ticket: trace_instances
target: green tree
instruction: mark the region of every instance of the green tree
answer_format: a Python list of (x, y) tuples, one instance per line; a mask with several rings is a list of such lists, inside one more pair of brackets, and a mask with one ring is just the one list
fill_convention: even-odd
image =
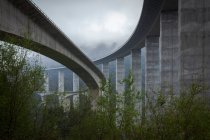
[(0, 117), (0, 139), (6, 140), (21, 139), (29, 139), (33, 134), (33, 112), (32, 110), (34, 106), (34, 92), (42, 90), (43, 88), (42, 86), (44, 82), (43, 75), (43, 68), (38, 65), (38, 61), (30, 61), (27, 57), (28, 51), (22, 48), (12, 45), (14, 44), (5, 43), (1, 42), (0, 47), (0, 112), (1, 110)]

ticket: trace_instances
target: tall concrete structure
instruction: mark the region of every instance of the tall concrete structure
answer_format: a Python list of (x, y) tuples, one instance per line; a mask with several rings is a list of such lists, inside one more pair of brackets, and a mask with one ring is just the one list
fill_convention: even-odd
[[(139, 91), (145, 88), (141, 88), (142, 79), (140, 78), (142, 77), (141, 72), (141, 48), (143, 48), (145, 44), (145, 37), (150, 36), (159, 36), (159, 30), (160, 26), (159, 21), (159, 16), (164, 4), (164, 0), (145, 0), (143, 4), (143, 7), (141, 16), (135, 31), (134, 32), (127, 42), (119, 49), (113, 53), (105, 57), (98, 60), (94, 61), (95, 64), (105, 64), (118, 59), (119, 58), (123, 58), (129, 55), (131, 55), (131, 68), (133, 72), (134, 78), (134, 84), (135, 88)], [(119, 65), (117, 61), (116, 63), (116, 74), (120, 73), (119, 72)], [(173, 0), (171, 0), (169, 6), (174, 5)], [(118, 75), (116, 79), (119, 79)], [(117, 84), (117, 90), (119, 86)]]
[[(190, 84), (198, 82), (204, 84), (204, 85), (209, 87), (210, 85), (210, 35), (209, 37), (210, 31), (210, 1), (208, 0), (179, 0), (179, 12), (178, 10), (179, 18), (179, 33), (180, 49), (181, 53), (180, 58), (181, 59), (180, 66), (180, 76), (181, 88), (183, 89), (188, 88)], [(209, 92), (210, 94), (210, 91), (208, 91), (208, 97), (210, 97)]]
[(117, 58), (116, 61), (116, 90), (118, 93), (122, 93), (124, 90), (124, 83), (122, 83), (122, 81), (125, 77), (125, 71), (124, 62), (124, 58), (123, 57), (121, 58)]
[(159, 36), (150, 36), (146, 38), (145, 43), (145, 77), (145, 92), (149, 95), (153, 96), (154, 92), (157, 92), (159, 90), (160, 86), (160, 71), (159, 54)]
[(74, 92), (79, 91), (79, 87), (80, 89), (79, 84), (79, 78), (77, 74), (73, 73), (73, 90)]
[(64, 92), (64, 71), (62, 69), (58, 71), (58, 92)]
[(132, 49), (131, 52), (131, 68), (134, 78), (134, 86), (137, 91), (141, 91), (141, 49)]
[(103, 63), (102, 66), (102, 72), (107, 80), (109, 77), (109, 63)]
[(47, 92), (49, 92), (49, 76), (47, 72), (45, 71), (44, 75), (45, 83), (44, 85), (46, 93)]
[(163, 93), (168, 94), (171, 90), (175, 93), (178, 93), (179, 91), (179, 77), (178, 72), (179, 74), (180, 56), (180, 52), (178, 38), (178, 15), (177, 11), (165, 11), (161, 13), (160, 20), (160, 69), (161, 79), (160, 77), (161, 83), (161, 89)]
[[(134, 85), (137, 90), (141, 90), (141, 48), (146, 47), (146, 70), (145, 68), (146, 77), (145, 81), (146, 91), (150, 92), (157, 89), (159, 85), (161, 89), (166, 95), (171, 89), (175, 93), (179, 93), (180, 89), (184, 89), (188, 87), (194, 82), (198, 82), (208, 86), (210, 85), (210, 38), (209, 34), (210, 30), (210, 0), (144, 0), (142, 13), (135, 31), (125, 44), (115, 52), (101, 59), (94, 61), (95, 64), (102, 65), (102, 73), (58, 28), (30, 1), (26, 0), (20, 0), (16, 1), (12, 0), (0, 0), (0, 39), (6, 41), (5, 35), (9, 35), (21, 40), (25, 38), (26, 33), (31, 39), (33, 48), (30, 48), (59, 62), (71, 69), (86, 83), (89, 88), (95, 91), (98, 91), (101, 79), (109, 79), (109, 63), (116, 60), (116, 72), (117, 78), (116, 82), (124, 78), (123, 65), (124, 57), (131, 55), (131, 66), (134, 76)], [(122, 92), (124, 86), (117, 83), (116, 87), (117, 91)], [(17, 41), (16, 45), (22, 45), (27, 48), (27, 46)], [(74, 90), (78, 89), (77, 82), (74, 82), (75, 86)]]
[[(64, 65), (76, 73), (87, 85), (92, 92), (96, 97), (99, 89), (100, 83), (104, 77), (100, 70), (92, 63), (92, 61), (79, 50), (62, 31), (58, 29), (52, 21), (33, 3), (29, 0), (0, 0), (0, 40), (5, 41), (9, 41), (8, 35), (18, 40), (15, 43), (15, 44), (35, 51), (55, 60), (60, 63)], [(26, 38), (30, 40), (30, 45), (25, 43), (22, 41)]]

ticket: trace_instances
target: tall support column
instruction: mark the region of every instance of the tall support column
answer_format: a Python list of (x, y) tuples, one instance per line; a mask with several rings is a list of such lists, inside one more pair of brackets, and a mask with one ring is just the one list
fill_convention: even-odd
[(160, 77), (161, 83), (161, 89), (164, 94), (168, 94), (171, 91), (176, 94), (179, 93), (179, 76), (178, 76), (180, 65), (180, 60), (179, 55), (180, 57), (180, 51), (178, 39), (178, 13), (175, 11), (171, 11), (167, 12), (168, 11), (161, 13), (160, 26), (160, 71), (161, 79)]
[[(179, 0), (179, 34), (180, 38), (181, 64), (180, 78), (182, 91), (185, 88), (189, 87), (192, 83), (197, 82), (206, 86), (209, 88), (210, 84), (210, 9), (210, 1), (208, 0)], [(206, 96), (210, 97), (210, 90), (208, 90), (208, 94), (204, 94), (204, 96)]]
[(157, 92), (159, 90), (160, 82), (159, 58), (159, 36), (150, 36), (152, 37), (147, 37), (145, 41), (145, 75), (145, 92), (149, 94), (150, 95), (152, 95), (153, 91)]
[(105, 63), (103, 64), (102, 65), (102, 72), (107, 80), (109, 77), (109, 63)]
[(58, 73), (58, 92), (64, 92), (64, 71), (63, 70), (59, 70)]
[(134, 79), (134, 86), (137, 91), (141, 91), (141, 50), (140, 48), (138, 49), (133, 49), (131, 52), (131, 68), (133, 73)]
[(79, 76), (77, 74), (73, 73), (73, 91), (79, 91)]
[(44, 83), (45, 92), (49, 92), (49, 76), (47, 71), (45, 71), (44, 73), (45, 85)]
[(117, 58), (116, 63), (116, 90), (118, 93), (122, 93), (124, 90), (124, 84), (119, 82), (121, 81), (125, 78), (125, 74), (124, 61), (124, 57), (120, 57), (122, 58)]

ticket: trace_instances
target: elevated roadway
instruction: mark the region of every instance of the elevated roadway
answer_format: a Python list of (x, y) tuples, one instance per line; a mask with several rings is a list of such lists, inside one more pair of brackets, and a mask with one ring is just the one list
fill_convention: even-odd
[[(32, 50), (42, 54), (64, 65), (69, 68), (81, 78), (91, 90), (99, 90), (100, 81), (105, 78), (100, 71), (92, 62), (87, 56), (83, 54), (60, 29), (33, 3), (29, 0), (0, 0), (0, 40), (4, 41), (8, 41), (8, 36), (12, 36), (12, 37), (17, 39), (16, 45), (20, 45), (21, 46)], [(33, 43), (29, 46), (21, 42), (27, 37)]]

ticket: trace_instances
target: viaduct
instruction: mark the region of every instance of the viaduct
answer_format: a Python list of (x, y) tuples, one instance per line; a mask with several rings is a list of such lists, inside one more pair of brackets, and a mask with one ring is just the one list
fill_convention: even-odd
[[(198, 82), (208, 86), (210, 85), (210, 0), (144, 0), (142, 13), (137, 26), (132, 35), (126, 43), (115, 52), (105, 57), (93, 62), (86, 57), (44, 14), (29, 0), (0, 0), (0, 39), (3, 40), (5, 35), (11, 35), (20, 38), (24, 38), (24, 32), (30, 33), (30, 39), (39, 46), (34, 50), (59, 62), (69, 68), (81, 78), (87, 85), (90, 89), (97, 90), (101, 79), (108, 78), (109, 72), (109, 64), (112, 60), (116, 62), (116, 90), (121, 93), (124, 89), (124, 85), (119, 83), (118, 81), (124, 79), (125, 75), (124, 60), (126, 56), (131, 55), (131, 66), (134, 76), (134, 84), (138, 91), (142, 89), (141, 68), (141, 48), (145, 47), (146, 51), (145, 59), (145, 91), (149, 93), (159, 88), (165, 93), (169, 92), (172, 89), (175, 93), (179, 93), (180, 89), (185, 89), (194, 82)], [(62, 73), (60, 73), (60, 85), (62, 85), (63, 77)], [(102, 72), (95, 66), (100, 64)], [(203, 96), (209, 96), (206, 92)]]

